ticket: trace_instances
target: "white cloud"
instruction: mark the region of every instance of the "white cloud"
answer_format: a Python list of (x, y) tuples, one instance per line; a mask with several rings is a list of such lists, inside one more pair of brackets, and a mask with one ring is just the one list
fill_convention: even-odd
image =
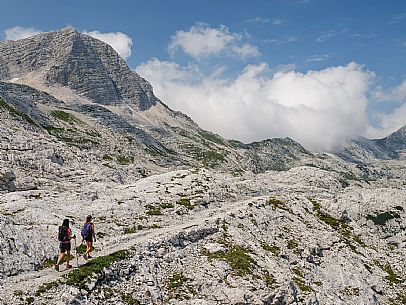
[(273, 25), (281, 25), (283, 22), (283, 20), (275, 18), (274, 19), (259, 17), (258, 15), (257, 17), (250, 19), (246, 20), (246, 23), (263, 23), (261, 24), (272, 22)]
[(317, 62), (324, 61), (330, 58), (330, 55), (326, 54), (322, 54), (324, 55), (314, 55), (307, 59), (306, 61), (309, 62)]
[(272, 74), (267, 64), (249, 65), (234, 78), (226, 79), (211, 75), (203, 77), (196, 67), (182, 67), (174, 63), (154, 59), (137, 67), (137, 72), (150, 81), (154, 87), (157, 96), (174, 109), (180, 110), (189, 115), (203, 128), (211, 130), (227, 138), (233, 138), (248, 142), (269, 138), (289, 136), (309, 148), (317, 150), (328, 150), (349, 138), (365, 131), (368, 125), (365, 111), (367, 103), (365, 95), (368, 89), (368, 84), (374, 74), (363, 69), (360, 65), (353, 63), (343, 66), (334, 67), (319, 71), (311, 71), (304, 73), (282, 70)]
[(17, 40), (27, 38), (43, 32), (30, 27), (26, 27), (16, 26), (15, 27), (9, 28), (5, 30), (4, 31), (5, 40)]
[(238, 55), (243, 58), (249, 57), (253, 57), (261, 55), (260, 54), (260, 53), (257, 48), (257, 47), (247, 44), (244, 44), (240, 46), (235, 46), (231, 48), (232, 52)]
[(203, 23), (197, 23), (187, 31), (177, 31), (174, 36), (172, 36), (171, 41), (168, 48), (170, 53), (172, 55), (179, 49), (195, 59), (200, 59), (214, 55), (218, 55), (223, 52), (229, 55), (235, 55), (245, 57), (259, 56), (259, 52), (256, 47), (246, 44), (241, 44), (242, 35), (237, 33), (231, 33), (226, 26), (222, 25), (218, 28), (212, 28)]
[(402, 21), (406, 18), (406, 13), (405, 13), (395, 16), (390, 20), (389, 21), (388, 23), (390, 24), (394, 24)]
[(371, 138), (383, 138), (396, 131), (401, 127), (406, 125), (406, 103), (402, 103), (398, 108), (395, 108), (392, 112), (388, 113), (374, 113), (375, 120), (379, 121), (379, 128), (369, 127), (367, 131), (366, 135)]
[(376, 88), (372, 93), (372, 97), (373, 96), (375, 100), (383, 102), (388, 101), (402, 102), (406, 102), (406, 81), (405, 79), (402, 83), (395, 87), (388, 90), (384, 90), (381, 86)]
[(257, 16), (257, 17), (247, 20), (246, 23), (267, 23), (271, 20), (269, 18), (265, 18)]
[(323, 42), (337, 35), (338, 34), (334, 31), (327, 31), (322, 33), (319, 35), (320, 36), (316, 38), (316, 42)]
[(272, 22), (273, 25), (281, 25), (283, 22), (283, 20), (279, 19), (273, 19)]
[(293, 42), (297, 40), (297, 37), (293, 36), (286, 36), (284, 37), (277, 38), (266, 40), (264, 40), (264, 43), (270, 43), (276, 45), (282, 45), (284, 44)]
[(89, 32), (85, 31), (83, 33), (100, 40), (108, 44), (125, 60), (131, 56), (132, 38), (127, 35), (121, 32), (114, 32), (102, 33), (98, 31), (91, 31)]

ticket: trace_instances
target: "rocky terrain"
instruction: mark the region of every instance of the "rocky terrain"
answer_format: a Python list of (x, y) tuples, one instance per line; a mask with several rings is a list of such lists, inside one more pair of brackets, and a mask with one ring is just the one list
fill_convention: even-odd
[[(406, 194), (405, 127), (381, 140), (354, 139), (334, 154), (309, 152), (291, 139), (271, 139), (249, 144), (228, 140), (200, 128), (186, 115), (171, 110), (155, 96), (149, 83), (131, 70), (111, 47), (95, 39), (68, 28), (17, 41), (0, 41), (0, 304), (405, 304), (406, 254), (405, 218)], [(77, 236), (87, 214), (93, 214), (98, 239), (95, 245), (94, 258), (86, 262), (80, 255), (83, 251), (79, 238), (72, 259), (74, 270), (57, 272), (52, 267), (58, 251), (57, 228), (68, 217)]]

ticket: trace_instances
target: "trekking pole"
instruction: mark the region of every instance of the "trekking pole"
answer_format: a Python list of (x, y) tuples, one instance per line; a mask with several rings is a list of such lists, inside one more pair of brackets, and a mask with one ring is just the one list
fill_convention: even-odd
[(78, 260), (77, 250), (76, 243), (76, 237), (74, 240), (75, 251), (75, 255), (77, 264), (77, 267), (79, 267)]

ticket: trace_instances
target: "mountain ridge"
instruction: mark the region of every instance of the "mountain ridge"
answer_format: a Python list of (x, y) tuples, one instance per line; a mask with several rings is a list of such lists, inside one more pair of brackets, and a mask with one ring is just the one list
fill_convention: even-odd
[(358, 163), (363, 163), (368, 162), (374, 159), (390, 160), (391, 159), (400, 159), (405, 158), (406, 154), (406, 125), (385, 137), (380, 139), (368, 139), (363, 137), (359, 137), (352, 139), (334, 152), (345, 160)]

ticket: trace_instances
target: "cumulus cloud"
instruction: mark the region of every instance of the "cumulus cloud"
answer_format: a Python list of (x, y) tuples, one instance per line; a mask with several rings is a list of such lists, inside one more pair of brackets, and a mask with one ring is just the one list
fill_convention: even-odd
[(375, 76), (354, 62), (344, 66), (333, 67), (318, 71), (311, 71), (304, 73), (286, 70), (281, 70), (274, 73), (267, 64), (249, 65), (234, 78), (224, 79), (217, 75), (203, 76), (196, 67), (190, 66), (184, 67), (172, 62), (165, 62), (154, 59), (135, 68), (137, 72), (152, 83), (158, 96), (171, 107), (189, 115), (203, 128), (214, 131), (227, 138), (237, 139), (246, 142), (261, 140), (268, 138), (289, 136), (309, 148), (316, 150), (329, 150), (347, 139), (365, 131), (368, 125), (365, 111), (367, 103), (366, 94), (369, 82)]
[(85, 31), (83, 33), (100, 40), (108, 44), (125, 60), (131, 56), (132, 38), (127, 35), (121, 32), (114, 32), (102, 33), (98, 31), (91, 31), (89, 32)]
[(259, 52), (256, 47), (248, 44), (242, 44), (242, 35), (237, 33), (231, 33), (226, 26), (222, 25), (218, 28), (212, 28), (203, 23), (196, 23), (187, 31), (177, 31), (172, 37), (168, 48), (170, 53), (172, 55), (179, 49), (195, 59), (199, 59), (219, 54), (223, 52), (229, 55), (235, 55), (245, 57), (251, 57), (258, 56)]
[(16, 26), (15, 27), (9, 28), (5, 30), (4, 31), (5, 40), (17, 40), (27, 38), (43, 32), (30, 27), (26, 27)]

